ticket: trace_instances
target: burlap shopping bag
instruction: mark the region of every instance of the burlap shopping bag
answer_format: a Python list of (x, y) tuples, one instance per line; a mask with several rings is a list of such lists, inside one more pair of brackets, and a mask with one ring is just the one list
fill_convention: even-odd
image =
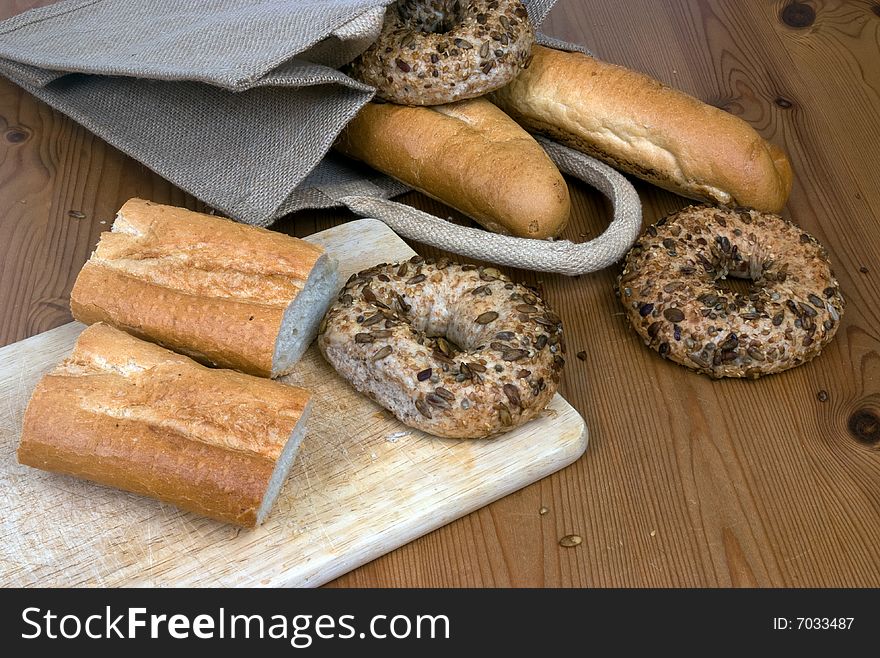
[[(585, 244), (515, 238), (458, 226), (389, 199), (407, 190), (406, 186), (328, 151), (341, 129), (373, 95), (373, 89), (341, 73), (337, 68), (357, 57), (377, 37), (388, 0), (67, 0), (0, 22), (0, 73), (207, 204), (238, 221), (264, 226), (295, 210), (345, 205), (358, 214), (380, 218), (405, 237), (482, 260), (528, 269), (576, 274), (606, 267), (620, 258), (638, 235), (642, 212), (636, 193), (625, 178), (600, 162), (547, 140), (540, 141), (562, 170), (598, 188), (613, 202), (615, 216), (606, 233)], [(532, 20), (539, 25), (556, 0), (526, 0)], [(566, 48), (565, 44), (541, 37), (549, 45)]]

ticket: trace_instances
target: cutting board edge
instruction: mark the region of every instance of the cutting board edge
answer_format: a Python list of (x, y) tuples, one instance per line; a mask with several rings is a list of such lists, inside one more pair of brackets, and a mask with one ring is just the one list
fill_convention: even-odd
[(424, 536), (507, 496), (522, 490), (571, 465), (583, 456), (589, 443), (589, 436), (585, 421), (579, 413), (571, 407), (581, 422), (581, 433), (570, 445), (566, 444), (564, 450), (560, 450), (559, 460), (547, 464), (547, 468), (536, 472), (527, 485), (517, 483), (505, 488), (495, 490), (488, 498), (478, 500), (473, 506), (466, 507), (464, 512), (448, 518), (438, 515), (439, 520), (436, 524), (430, 523), (410, 535), (397, 535), (404, 537), (404, 541), (375, 555), (366, 556), (362, 559), (357, 559), (337, 569), (324, 569), (324, 573), (313, 581), (307, 578), (301, 582), (288, 579), (277, 582), (272, 581), (266, 586), (294, 588), (305, 587), (319, 587), (351, 571), (382, 557), (391, 551), (404, 546)]
[[(438, 511), (436, 523), (428, 523), (413, 529), (410, 533), (394, 535), (396, 528), (387, 528), (382, 534), (388, 534), (388, 539), (377, 544), (367, 545), (352, 553), (352, 560), (339, 560), (330, 567), (323, 565), (310, 575), (281, 576), (266, 578), (253, 573), (240, 578), (232, 577), (220, 581), (214, 586), (229, 587), (253, 587), (316, 588), (407, 544), (472, 513), (494, 502), (523, 489), (571, 465), (584, 455), (589, 443), (589, 432), (583, 417), (563, 397), (558, 397), (580, 421), (578, 435), (561, 441), (557, 451), (547, 456), (553, 459), (541, 464), (544, 468), (530, 473), (527, 484), (513, 480), (509, 486), (493, 490), (488, 484), (483, 488), (485, 493), (464, 508), (450, 505), (450, 509)], [(124, 585), (128, 587), (192, 587), (190, 583), (179, 585), (161, 580), (146, 578)]]

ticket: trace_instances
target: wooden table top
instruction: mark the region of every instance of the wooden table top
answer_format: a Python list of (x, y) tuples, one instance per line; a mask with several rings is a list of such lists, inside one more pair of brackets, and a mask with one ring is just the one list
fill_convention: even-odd
[[(576, 464), (343, 576), (334, 586), (880, 586), (880, 228), (880, 4), (866, 0), (818, 2), (703, 0), (559, 0), (544, 31), (588, 46), (601, 57), (644, 72), (741, 117), (789, 153), (795, 172), (794, 189), (785, 214), (826, 244), (848, 304), (840, 331), (821, 357), (798, 369), (757, 381), (712, 381), (662, 359), (644, 347), (626, 324), (612, 287), (619, 268), (574, 278), (514, 271), (516, 277), (539, 285), (564, 319), (570, 356), (561, 393), (585, 416), (592, 444)], [(132, 195), (202, 210), (197, 201), (4, 79), (0, 83), (0, 346), (69, 322), (68, 298), (77, 273), (120, 205)], [(600, 193), (572, 182), (574, 217), (564, 237), (578, 241), (600, 234), (610, 211)], [(347, 211), (303, 212), (281, 221), (275, 228), (301, 236), (353, 219)], [(638, 182), (647, 223), (689, 203), (677, 196)], [(455, 213), (414, 192), (401, 200), (444, 217)], [(0, 7), (2, 19), (51, 0), (11, 0)], [(559, 539), (574, 533), (584, 539), (577, 547), (560, 547)]]

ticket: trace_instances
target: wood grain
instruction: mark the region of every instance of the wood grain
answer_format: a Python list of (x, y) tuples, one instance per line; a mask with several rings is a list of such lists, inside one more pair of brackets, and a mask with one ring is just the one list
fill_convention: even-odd
[[(797, 178), (786, 214), (819, 237), (828, 248), (849, 304), (840, 333), (823, 355), (807, 366), (757, 382), (711, 382), (659, 358), (644, 348), (624, 323), (611, 289), (616, 269), (574, 279), (521, 272), (516, 275), (541, 286), (564, 320), (571, 352), (585, 351), (585, 360), (570, 359), (562, 389), (591, 427), (592, 445), (585, 457), (563, 471), (426, 536), (335, 581), (338, 586), (412, 585), (433, 586), (880, 586), (880, 317), (880, 235), (876, 208), (880, 207), (880, 9), (875, 1), (689, 0), (650, 1), (559, 0), (545, 28), (548, 33), (586, 44), (600, 56), (647, 73), (740, 116), (789, 152)], [(66, 321), (63, 303), (76, 270), (84, 261), (100, 226), (136, 187), (158, 201), (193, 205), (190, 199), (7, 83), (0, 82), (0, 114), (10, 127), (22, 126), (28, 138), (14, 143), (0, 136), (0, 193), (7, 211), (0, 221), (2, 268), (0, 338), (7, 343)], [(599, 234), (609, 211), (603, 198), (579, 184), (571, 184), (575, 215), (566, 237), (580, 239)], [(279, 229), (302, 235), (350, 218), (343, 212), (302, 213), (279, 224)], [(639, 183), (646, 221), (653, 221), (688, 201)], [(460, 217), (434, 201), (412, 193), (403, 200), (438, 215)], [(559, 547), (558, 538), (573, 532), (585, 540), (575, 548)], [(87, 218), (72, 221), (68, 209), (84, 206)]]
[[(566, 466), (583, 454), (587, 441), (586, 427), (577, 412), (557, 394), (541, 417), (491, 441), (461, 441), (433, 438), (403, 425), (340, 378), (313, 345), (285, 381), (311, 390), (313, 405), (305, 436), (288, 479), (264, 525), (245, 531), (138, 496), (63, 475), (43, 472), (17, 464), (15, 457), (25, 408), (38, 379), (70, 352), (84, 325), (74, 322), (0, 349), (0, 391), (5, 404), (0, 409), (0, 503), (5, 511), (0, 526), (0, 586), (316, 586), (423, 534)], [(381, 261), (411, 258), (413, 251), (381, 222), (364, 218), (308, 237), (339, 261), (341, 279)], [(507, 459), (511, 451), (521, 456), (521, 460)]]

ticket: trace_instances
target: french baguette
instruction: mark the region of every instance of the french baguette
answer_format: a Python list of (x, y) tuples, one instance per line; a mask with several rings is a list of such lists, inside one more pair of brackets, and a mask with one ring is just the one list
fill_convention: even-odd
[(103, 233), (97, 248), (79, 274), (71, 294), (71, 309), (76, 320), (89, 324), (101, 321), (213, 365), (237, 369), (253, 375), (277, 377), (290, 371), (310, 343), (337, 287), (335, 264), (320, 247), (286, 235), (183, 209), (131, 198), (120, 210), (111, 231)]
[(218, 520), (248, 527), (262, 523), (283, 485), (302, 437), (310, 408), (310, 394), (302, 389), (232, 371), (206, 368), (188, 358), (99, 323), (83, 331), (71, 355), (38, 383), (26, 410), (17, 460), (24, 465), (71, 475), (151, 497)]
[(445, 105), (418, 107), (371, 103), (365, 106), (343, 131), (335, 143), (336, 149), (470, 216), (491, 231), (523, 237), (542, 239), (559, 235), (569, 219), (570, 201), (567, 184), (556, 167), (536, 141), (524, 130), (487, 100), (480, 98)]
[(747, 122), (640, 73), (584, 55), (535, 46), (531, 65), (506, 86), (490, 95), (492, 101), (530, 131), (541, 133), (636, 176), (681, 195), (728, 206), (746, 206), (773, 213), (781, 211), (792, 189), (792, 170), (784, 151), (765, 140)]

